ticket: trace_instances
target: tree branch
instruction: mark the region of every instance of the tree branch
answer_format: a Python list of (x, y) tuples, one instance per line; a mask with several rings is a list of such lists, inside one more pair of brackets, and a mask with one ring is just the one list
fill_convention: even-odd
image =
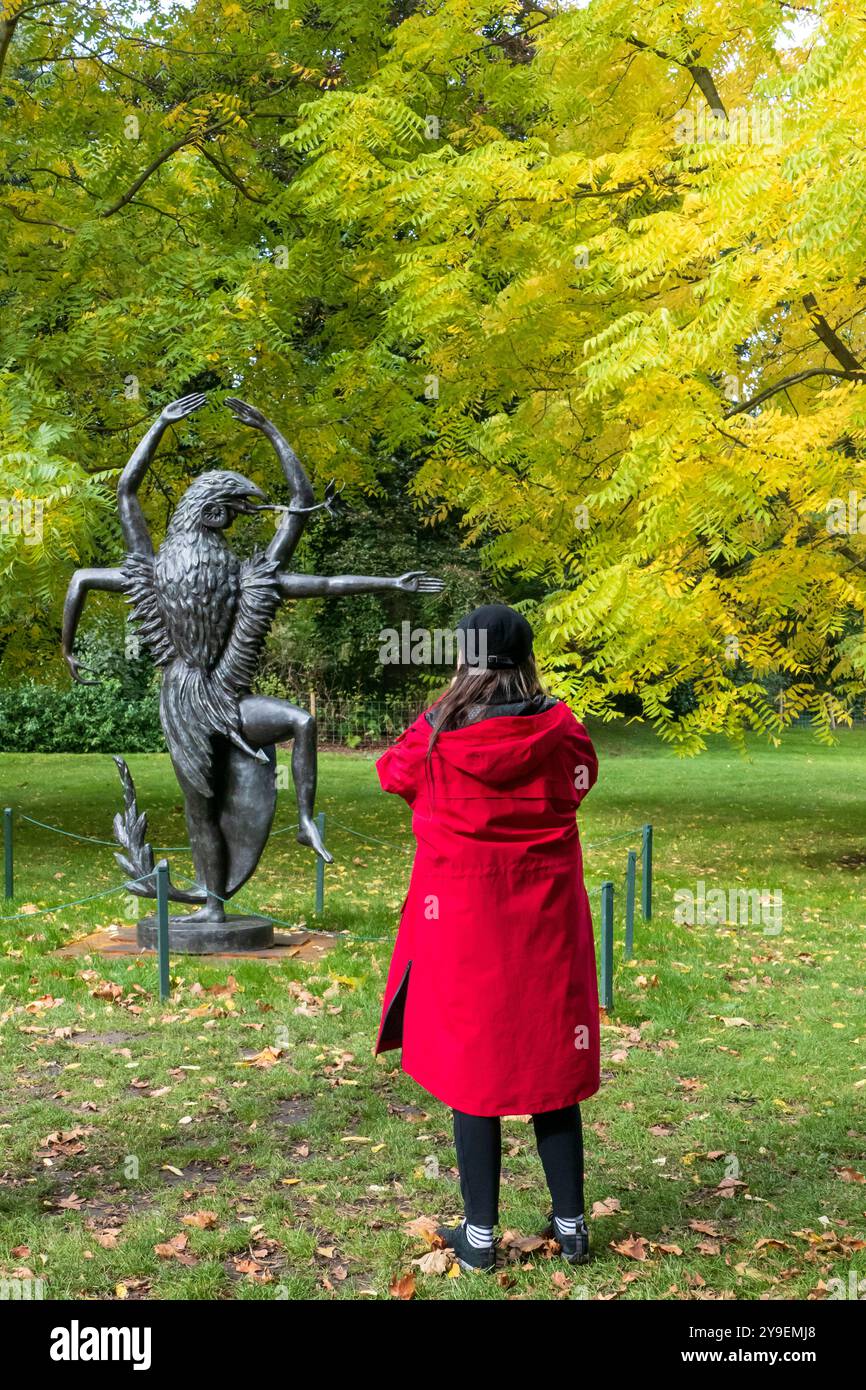
[(151, 176), (159, 168), (175, 153), (187, 145), (192, 144), (196, 137), (194, 133), (188, 131), (160, 153), (143, 172), (127, 191), (110, 207), (99, 214), (100, 218), (107, 218), (113, 215), (129, 203), (142, 186)]
[(816, 296), (810, 292), (803, 296), (803, 304), (811, 316), (811, 323), (816, 335), (845, 370), (851, 372), (862, 371), (862, 364), (838, 336), (818, 309)]
[(24, 215), (11, 205), (0, 203), (0, 210), (7, 212), (20, 222), (35, 225), (54, 227), (72, 235), (76, 235), (73, 228), (52, 220), (31, 218)]
[(687, 70), (704, 97), (711, 111), (727, 118), (727, 113), (710, 70), (705, 66), (689, 59), (695, 59), (697, 55), (691, 53), (684, 61), (633, 36), (626, 36), (625, 41), (639, 50), (650, 52), (664, 61), (670, 62)]
[(790, 387), (817, 376), (826, 376), (845, 380), (866, 381), (866, 369), (847, 370), (842, 368), (822, 367), (814, 367), (802, 371), (769, 386), (747, 401), (741, 402), (725, 413), (723, 419), (727, 420), (754, 408), (773, 395)]
[(250, 192), (242, 181), (227, 164), (219, 161), (213, 152), (209, 151), (205, 145), (197, 143), (196, 148), (215, 169), (223, 177), (235, 187), (248, 200), (257, 204), (266, 205), (268, 200)]
[(33, 0), (33, 3), (22, 5), (20, 9), (0, 21), (0, 77), (1, 79), (7, 55), (19, 21), (24, 17), (41, 9), (50, 8), (55, 0)]
[[(201, 142), (222, 130), (232, 123), (234, 116), (229, 116), (208, 126), (202, 131), (188, 131), (159, 154), (126, 192), (111, 207), (100, 214), (102, 218), (110, 217), (127, 205), (147, 180), (176, 152), (188, 145), (197, 145), (201, 150)], [(288, 88), (296, 85), (297, 79), (293, 77), (284, 83), (280, 84), (264, 96), (261, 100), (270, 100)], [(255, 104), (242, 114), (250, 119), (256, 115)]]

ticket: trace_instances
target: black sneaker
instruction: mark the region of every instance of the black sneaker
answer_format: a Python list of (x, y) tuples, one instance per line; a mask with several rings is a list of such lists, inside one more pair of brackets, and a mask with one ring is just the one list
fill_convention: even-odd
[(589, 1233), (584, 1217), (580, 1218), (577, 1222), (575, 1235), (562, 1235), (557, 1227), (552, 1213), (549, 1218), (548, 1235), (559, 1244), (562, 1257), (569, 1263), (575, 1265), (583, 1265), (588, 1263), (590, 1259), (590, 1244)]
[(442, 1226), (437, 1228), (437, 1233), (445, 1242), (447, 1247), (453, 1251), (458, 1265), (467, 1272), (488, 1271), (495, 1267), (495, 1249), (493, 1245), (479, 1248), (471, 1244), (466, 1233), (464, 1219), (456, 1227)]

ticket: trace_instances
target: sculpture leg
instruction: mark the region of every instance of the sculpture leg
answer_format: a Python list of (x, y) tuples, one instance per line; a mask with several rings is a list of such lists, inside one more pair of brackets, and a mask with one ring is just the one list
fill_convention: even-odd
[(326, 863), (333, 860), (322, 842), (315, 819), (314, 810), (317, 779), (316, 721), (310, 713), (288, 702), (268, 697), (250, 695), (240, 701), (241, 729), (244, 737), (252, 746), (257, 747), (293, 740), (292, 771), (298, 807), (299, 827), (298, 842), (314, 849)]
[(226, 921), (224, 900), (226, 896), (226, 848), (218, 817), (216, 802), (184, 784), (182, 777), (178, 775), (185, 798), (186, 817), (197, 882), (205, 886), (207, 893), (205, 905), (197, 911), (177, 919), (190, 922), (219, 923)]

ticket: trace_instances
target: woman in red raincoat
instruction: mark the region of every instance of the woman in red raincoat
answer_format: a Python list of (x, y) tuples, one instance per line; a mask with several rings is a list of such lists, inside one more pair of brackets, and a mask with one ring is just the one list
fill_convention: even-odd
[(376, 1053), (402, 1046), (402, 1068), (452, 1110), (465, 1216), (459, 1226), (439, 1231), (465, 1268), (493, 1268), (501, 1160), (500, 1115), (531, 1114), (553, 1205), (553, 1233), (570, 1263), (585, 1263), (590, 1247), (584, 1218), (582, 1130), (579, 1103), (599, 1087), (599, 1024), (595, 952), (574, 811), (597, 777), (597, 760), (588, 735), (566, 705), (545, 695), (533, 660), (531, 627), (522, 616), (502, 604), (478, 608), (458, 625), (461, 649), (457, 672), (447, 693), (406, 730), (376, 764), (383, 790), (403, 796), (412, 809), (417, 850), (388, 976)]

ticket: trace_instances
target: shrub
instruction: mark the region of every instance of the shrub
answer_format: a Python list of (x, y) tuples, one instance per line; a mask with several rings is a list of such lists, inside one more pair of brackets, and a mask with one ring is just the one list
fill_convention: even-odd
[(139, 698), (126, 697), (119, 681), (110, 679), (93, 687), (74, 686), (66, 690), (25, 684), (0, 690), (0, 752), (97, 752), (104, 753), (165, 751), (159, 720), (157, 691), (151, 691)]

